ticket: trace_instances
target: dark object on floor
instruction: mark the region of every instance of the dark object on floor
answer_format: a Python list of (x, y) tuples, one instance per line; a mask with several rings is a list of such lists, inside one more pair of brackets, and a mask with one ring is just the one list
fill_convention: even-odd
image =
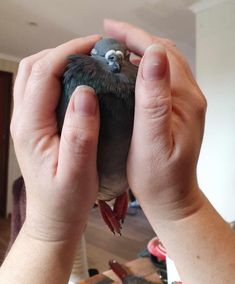
[(150, 258), (150, 254), (151, 255), (148, 250), (149, 249), (145, 249), (141, 251), (136, 255), (139, 257), (146, 257)]
[(136, 199), (131, 189), (129, 191), (129, 198), (130, 202), (132, 202), (136, 201)]
[(122, 280), (123, 284), (153, 284), (152, 282), (148, 281), (142, 277), (141, 277), (134, 275), (131, 274), (125, 270), (125, 269), (121, 264), (114, 260), (110, 260), (109, 263), (110, 267), (117, 276)]
[(91, 277), (97, 274), (99, 274), (99, 271), (95, 268), (92, 268), (88, 269), (89, 278), (90, 277)]
[(147, 248), (139, 253), (138, 252), (138, 257), (146, 257), (150, 258), (151, 261), (156, 268), (159, 275), (163, 283), (168, 283), (167, 280), (167, 274), (166, 261), (159, 260), (158, 258), (153, 255), (152, 256), (148, 250)]
[(157, 257), (154, 256), (150, 254), (150, 258), (152, 262), (157, 269), (157, 273), (158, 273), (161, 279), (164, 284), (166, 283), (166, 284), (168, 283), (167, 278), (167, 272), (166, 261), (158, 260)]
[(133, 216), (137, 215), (138, 211), (138, 209), (142, 209), (141, 208), (137, 200), (136, 199), (133, 201), (129, 202), (127, 211), (127, 215)]
[[(133, 129), (135, 85), (138, 67), (132, 64), (129, 59), (129, 52), (123, 44), (114, 39), (108, 38), (104, 38), (97, 41), (90, 55), (80, 54), (72, 55), (68, 58), (69, 62), (63, 75), (62, 82), (63, 91), (57, 109), (59, 130), (61, 131), (66, 110), (73, 92), (78, 86), (85, 85), (92, 87), (94, 89), (99, 100), (100, 116), (100, 127), (97, 160), (97, 164), (99, 175), (99, 189), (98, 198), (101, 211), (104, 220), (112, 232), (121, 234), (121, 227), (126, 213), (128, 202), (127, 189), (128, 191), (128, 184), (126, 174), (126, 163)], [(113, 209), (104, 201), (108, 201), (116, 199)]]

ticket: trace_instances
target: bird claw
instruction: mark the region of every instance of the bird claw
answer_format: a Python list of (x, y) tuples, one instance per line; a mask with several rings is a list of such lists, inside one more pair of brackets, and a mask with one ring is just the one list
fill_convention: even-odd
[(109, 228), (114, 234), (117, 233), (121, 235), (121, 231), (122, 227), (120, 222), (122, 222), (123, 223), (125, 218), (128, 205), (128, 196), (127, 192), (126, 192), (121, 195), (117, 197), (115, 201), (113, 211), (111, 208), (105, 201), (101, 200), (99, 200), (99, 205), (101, 214), (105, 222), (108, 226)]

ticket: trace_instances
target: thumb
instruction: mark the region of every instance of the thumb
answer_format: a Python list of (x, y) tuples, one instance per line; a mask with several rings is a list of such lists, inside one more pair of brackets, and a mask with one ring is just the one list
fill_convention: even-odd
[(133, 138), (140, 138), (136, 140), (143, 141), (143, 136), (147, 146), (153, 144), (161, 149), (165, 149), (171, 146), (172, 141), (171, 128), (171, 124), (172, 104), (171, 99), (170, 78), (169, 65), (167, 55), (165, 49), (161, 46), (154, 44), (147, 48), (141, 61), (138, 73), (136, 85), (135, 108), (135, 114)]
[(87, 86), (78, 86), (75, 90), (70, 100), (65, 117), (64, 124), (62, 130), (60, 144), (57, 172), (59, 176), (63, 176), (64, 180), (70, 181), (79, 176), (85, 176), (90, 178), (93, 173), (96, 173), (96, 161), (99, 127), (99, 112), (98, 101), (94, 90)]

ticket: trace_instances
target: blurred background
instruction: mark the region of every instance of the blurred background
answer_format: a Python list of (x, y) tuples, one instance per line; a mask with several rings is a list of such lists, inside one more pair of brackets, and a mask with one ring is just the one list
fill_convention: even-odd
[[(104, 18), (111, 18), (117, 20), (129, 22), (142, 28), (155, 35), (172, 39), (188, 60), (202, 90), (208, 100), (208, 108), (204, 141), (198, 167), (198, 177), (200, 186), (214, 206), (227, 221), (235, 220), (235, 108), (235, 0), (120, 0), (116, 1), (108, 0), (91, 1), (63, 0), (40, 1), (24, 0), (0, 0), (0, 7), (0, 218), (0, 241), (6, 245), (9, 232), (9, 222), (4, 222), (12, 211), (12, 186), (15, 179), (21, 175), (15, 156), (12, 142), (9, 133), (9, 124), (12, 107), (12, 87), (17, 71), (19, 61), (23, 58), (46, 48), (50, 48), (76, 37), (99, 33), (103, 34), (102, 23)], [(148, 240), (154, 235), (143, 215), (139, 210), (136, 215), (128, 217), (128, 227), (126, 235), (129, 240), (129, 251), (116, 248), (118, 240), (112, 241), (107, 234), (106, 243), (111, 244), (109, 249), (101, 243), (103, 238), (99, 237), (99, 248), (92, 238), (98, 232), (103, 236), (107, 231), (99, 231), (103, 225), (98, 223), (95, 212), (91, 223), (88, 249), (91, 259), (100, 254), (107, 258), (115, 254), (122, 262), (132, 259)], [(119, 240), (121, 248), (127, 242)], [(99, 270), (105, 268), (101, 264)]]

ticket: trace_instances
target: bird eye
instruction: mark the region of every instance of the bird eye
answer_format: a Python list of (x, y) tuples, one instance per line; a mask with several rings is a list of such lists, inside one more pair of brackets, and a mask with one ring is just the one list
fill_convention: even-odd
[(106, 60), (109, 60), (109, 57), (114, 54), (115, 54), (115, 50), (110, 50), (106, 52), (105, 57)]
[(117, 52), (116, 50), (116, 55), (121, 59), (123, 60), (124, 59), (124, 55), (123, 52), (122, 52), (118, 50)]

